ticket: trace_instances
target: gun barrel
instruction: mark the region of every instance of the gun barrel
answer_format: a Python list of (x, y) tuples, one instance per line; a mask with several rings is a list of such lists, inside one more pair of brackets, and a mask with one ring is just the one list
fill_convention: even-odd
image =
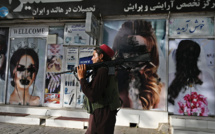
[[(116, 66), (121, 65), (126, 62), (150, 62), (150, 53), (146, 53), (135, 57), (132, 57), (124, 59), (112, 60), (113, 61), (102, 62), (91, 64), (87, 64), (86, 66), (86, 70), (92, 70), (93, 68), (104, 67), (112, 67)], [(60, 74), (69, 73), (74, 71), (76, 74), (77, 70), (77, 67), (75, 67), (74, 70), (61, 72), (57, 73), (56, 74), (56, 75)]]
[[(119, 65), (121, 65), (125, 62), (149, 62), (150, 60), (150, 54), (148, 53), (147, 53), (137, 56), (124, 59), (114, 60), (110, 61), (102, 62), (91, 64), (87, 64), (86, 66), (86, 70), (92, 70), (93, 68), (104, 67), (111, 67)], [(77, 72), (77, 67), (75, 67), (74, 70), (74, 72)]]

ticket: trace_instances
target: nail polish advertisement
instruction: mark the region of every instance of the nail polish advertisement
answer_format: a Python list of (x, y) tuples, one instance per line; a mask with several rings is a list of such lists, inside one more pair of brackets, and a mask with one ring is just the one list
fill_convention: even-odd
[(45, 93), (56, 93), (60, 94), (60, 89), (61, 85), (60, 87), (61, 83), (61, 75), (55, 75), (55, 73), (53, 73), (47, 72), (46, 75), (46, 82), (45, 89)]
[[(64, 51), (63, 46), (64, 31), (64, 27), (50, 27), (49, 30), (49, 35), (55, 35), (57, 36), (53, 39), (52, 40), (51, 44), (48, 44), (47, 49), (47, 54), (46, 73), (46, 78), (45, 89), (45, 93), (46, 99), (45, 97), (45, 102), (47, 105), (52, 104), (60, 104), (60, 94), (62, 89), (61, 88), (61, 79), (62, 75), (57, 75), (54, 73), (61, 72), (63, 69), (62, 64), (64, 56), (63, 58)], [(58, 99), (58, 101), (55, 100)], [(50, 98), (51, 95), (51, 100)], [(48, 97), (48, 102), (47, 100)], [(65, 84), (67, 84), (66, 82)]]
[(48, 47), (47, 65), (47, 72), (60, 72), (62, 69), (63, 52), (63, 48), (62, 48), (63, 46), (58, 44), (49, 44)]

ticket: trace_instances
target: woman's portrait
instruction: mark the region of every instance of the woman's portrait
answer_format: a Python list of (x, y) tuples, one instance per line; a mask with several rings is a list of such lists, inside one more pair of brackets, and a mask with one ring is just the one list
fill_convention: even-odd
[(7, 28), (0, 28), (0, 87), (1, 85), (0, 94), (0, 102), (4, 102), (5, 100), (5, 80), (6, 66), (7, 56), (8, 40), (8, 33), (9, 29)]
[[(187, 40), (180, 40), (177, 45), (177, 40), (170, 42), (170, 50), (175, 44), (176, 48), (171, 51), (169, 58), (170, 60), (170, 64), (175, 64), (175, 71), (172, 71), (169, 75), (168, 99), (168, 112), (181, 115), (207, 116), (214, 115), (215, 105), (215, 90), (213, 76), (210, 74), (214, 74), (206, 64), (203, 68), (203, 63), (207, 60), (205, 55), (207, 55), (207, 49), (202, 49), (210, 45), (207, 43), (201, 46), (198, 42), (206, 43), (203, 40), (199, 39), (197, 43), (195, 40), (185, 39)], [(170, 66), (170, 70), (172, 69)]]
[(15, 88), (10, 96), (9, 102), (10, 104), (29, 105), (39, 105), (40, 97), (38, 96), (33, 96), (34, 88), (30, 93), (29, 90), (30, 86), (34, 86), (38, 71), (39, 67), (39, 60), (38, 55), (33, 49), (29, 48), (21, 48), (17, 50), (16, 50), (11, 57), (10, 62), (10, 73), (12, 78), (11, 85)]
[(5, 79), (5, 75), (6, 61), (6, 57), (7, 47), (7, 43), (6, 39), (7, 39), (5, 35), (0, 34), (0, 79), (4, 80)]
[(123, 102), (123, 107), (138, 109), (164, 109), (165, 106), (164, 101), (165, 94), (164, 93), (165, 88), (165, 84), (161, 82), (161, 78), (159, 77), (157, 73), (159, 66), (159, 55), (158, 46), (156, 38), (154, 29), (152, 27), (151, 22), (144, 20), (132, 20), (123, 22), (114, 39), (112, 48), (115, 52), (115, 59), (127, 58), (137, 56), (145, 53), (149, 53), (151, 58), (151, 63), (129, 63), (128, 68), (131, 67), (133, 68), (129, 70), (125, 69), (117, 69), (116, 74), (118, 81), (118, 86), (120, 97)]

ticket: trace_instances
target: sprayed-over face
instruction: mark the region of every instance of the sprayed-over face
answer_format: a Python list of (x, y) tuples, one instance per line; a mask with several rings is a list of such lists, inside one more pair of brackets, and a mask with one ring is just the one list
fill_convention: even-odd
[(29, 88), (34, 81), (36, 76), (35, 62), (34, 61), (32, 57), (28, 55), (23, 55), (20, 60), (16, 67), (13, 71), (14, 75), (15, 75), (14, 78), (15, 86), (16, 84), (17, 88)]

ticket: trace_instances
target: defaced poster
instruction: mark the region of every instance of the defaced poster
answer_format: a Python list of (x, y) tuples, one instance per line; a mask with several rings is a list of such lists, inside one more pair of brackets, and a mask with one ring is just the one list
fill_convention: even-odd
[(213, 116), (215, 113), (215, 86), (214, 82), (215, 66), (214, 62), (215, 48), (215, 41), (211, 39), (174, 39), (169, 41), (169, 66), (168, 101), (168, 112), (173, 113), (177, 115), (194, 116)]
[(123, 101), (123, 108), (141, 109), (145, 109), (149, 110), (153, 109), (160, 110), (166, 110), (166, 61), (165, 57), (166, 55), (165, 48), (165, 44), (166, 20), (146, 20), (140, 19), (138, 20), (118, 20), (104, 21), (103, 42), (112, 48), (115, 52), (114, 60), (123, 58), (127, 58), (140, 55), (150, 51), (151, 57), (151, 62), (147, 63), (140, 62), (136, 63), (125, 64), (126, 68), (122, 67), (116, 71), (116, 76), (118, 79), (118, 86), (120, 97)]
[[(168, 97), (168, 112), (174, 114), (178, 115), (191, 116), (215, 116), (215, 86), (214, 81), (215, 67), (214, 62), (215, 48), (215, 44), (214, 39), (206, 38), (200, 38), (199, 36), (205, 37), (214, 35), (214, 23), (213, 18), (209, 17), (199, 17), (197, 16), (193, 18), (185, 18), (169, 19), (169, 30), (170, 36), (174, 36), (176, 37), (169, 40), (169, 47), (168, 54), (169, 62), (169, 66)], [(186, 36), (191, 37), (186, 39), (180, 38), (175, 38), (181, 36), (186, 37)], [(190, 38), (192, 37), (199, 37), (197, 38)]]
[(0, 91), (0, 103), (4, 103), (5, 99), (3, 98), (5, 98), (5, 94), (6, 94), (4, 90), (5, 90), (5, 80), (6, 64), (7, 58), (8, 42), (8, 34), (9, 28), (6, 27), (2, 28), (4, 27), (0, 27), (0, 88), (1, 86)]
[(44, 85), (45, 71), (44, 73), (46, 46), (46, 38), (48, 34), (48, 27), (44, 26), (29, 26), (25, 27), (14, 27), (10, 28), (10, 41), (9, 64), (8, 76), (7, 91), (7, 104), (29, 105), (33, 105), (38, 106), (43, 104), (44, 98), (43, 100), (44, 94)]
[(10, 60), (9, 75), (8, 80), (7, 99), (7, 103), (11, 104), (28, 105), (34, 105), (38, 106), (43, 104), (44, 80), (44, 76), (45, 72), (44, 71), (46, 40), (45, 38), (39, 38), (33, 37), (35, 38), (29, 37), (31, 38), (17, 38), (11, 39)]

